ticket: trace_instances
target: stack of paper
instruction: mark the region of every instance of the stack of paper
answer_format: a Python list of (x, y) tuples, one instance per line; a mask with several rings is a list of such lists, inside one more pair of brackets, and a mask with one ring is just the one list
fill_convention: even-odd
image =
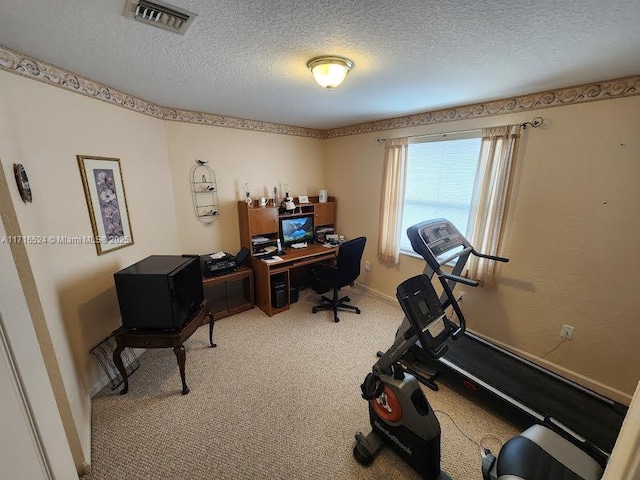
[(278, 261), (282, 261), (282, 258), (278, 256), (275, 256), (268, 258), (262, 260), (265, 261), (267, 263), (273, 263)]
[(251, 240), (253, 245), (258, 245), (264, 243), (266, 243), (272, 241), (268, 238), (260, 236), (256, 236), (251, 238), (253, 239)]

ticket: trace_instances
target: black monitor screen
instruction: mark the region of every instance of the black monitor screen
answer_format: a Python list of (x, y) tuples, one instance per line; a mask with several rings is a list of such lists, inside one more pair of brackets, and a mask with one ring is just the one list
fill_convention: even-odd
[(287, 218), (280, 218), (280, 228), (283, 241), (285, 246), (297, 243), (313, 241), (314, 237), (314, 224), (313, 215), (306, 215)]

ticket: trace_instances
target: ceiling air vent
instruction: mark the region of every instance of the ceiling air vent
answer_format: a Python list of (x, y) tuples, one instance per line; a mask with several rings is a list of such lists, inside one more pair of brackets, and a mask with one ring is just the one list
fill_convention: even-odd
[(127, 0), (126, 6), (125, 15), (139, 21), (178, 33), (183, 34), (193, 22), (197, 15), (187, 11), (164, 3), (159, 1), (137, 0)]

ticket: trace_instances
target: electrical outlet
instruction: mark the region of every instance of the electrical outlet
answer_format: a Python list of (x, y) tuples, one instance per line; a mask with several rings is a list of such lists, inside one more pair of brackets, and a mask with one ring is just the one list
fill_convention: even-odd
[(560, 336), (567, 339), (571, 339), (573, 335), (574, 331), (574, 327), (572, 326), (567, 325), (563, 325), (560, 334)]
[(369, 261), (365, 261), (364, 266), (365, 271), (371, 271), (371, 262)]

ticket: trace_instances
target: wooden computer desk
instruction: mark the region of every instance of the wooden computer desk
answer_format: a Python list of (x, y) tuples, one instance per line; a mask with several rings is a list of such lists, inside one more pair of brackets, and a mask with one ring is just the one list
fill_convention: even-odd
[[(255, 297), (256, 305), (268, 315), (271, 316), (289, 309), (289, 292), (292, 281), (307, 270), (314, 264), (334, 261), (338, 250), (338, 246), (328, 248), (320, 244), (310, 244), (309, 246), (299, 249), (287, 248), (286, 253), (280, 256), (283, 260), (267, 262), (259, 257), (252, 258), (252, 265), (255, 277)], [(274, 307), (271, 299), (272, 282), (280, 279), (286, 282), (287, 303), (281, 307)]]

